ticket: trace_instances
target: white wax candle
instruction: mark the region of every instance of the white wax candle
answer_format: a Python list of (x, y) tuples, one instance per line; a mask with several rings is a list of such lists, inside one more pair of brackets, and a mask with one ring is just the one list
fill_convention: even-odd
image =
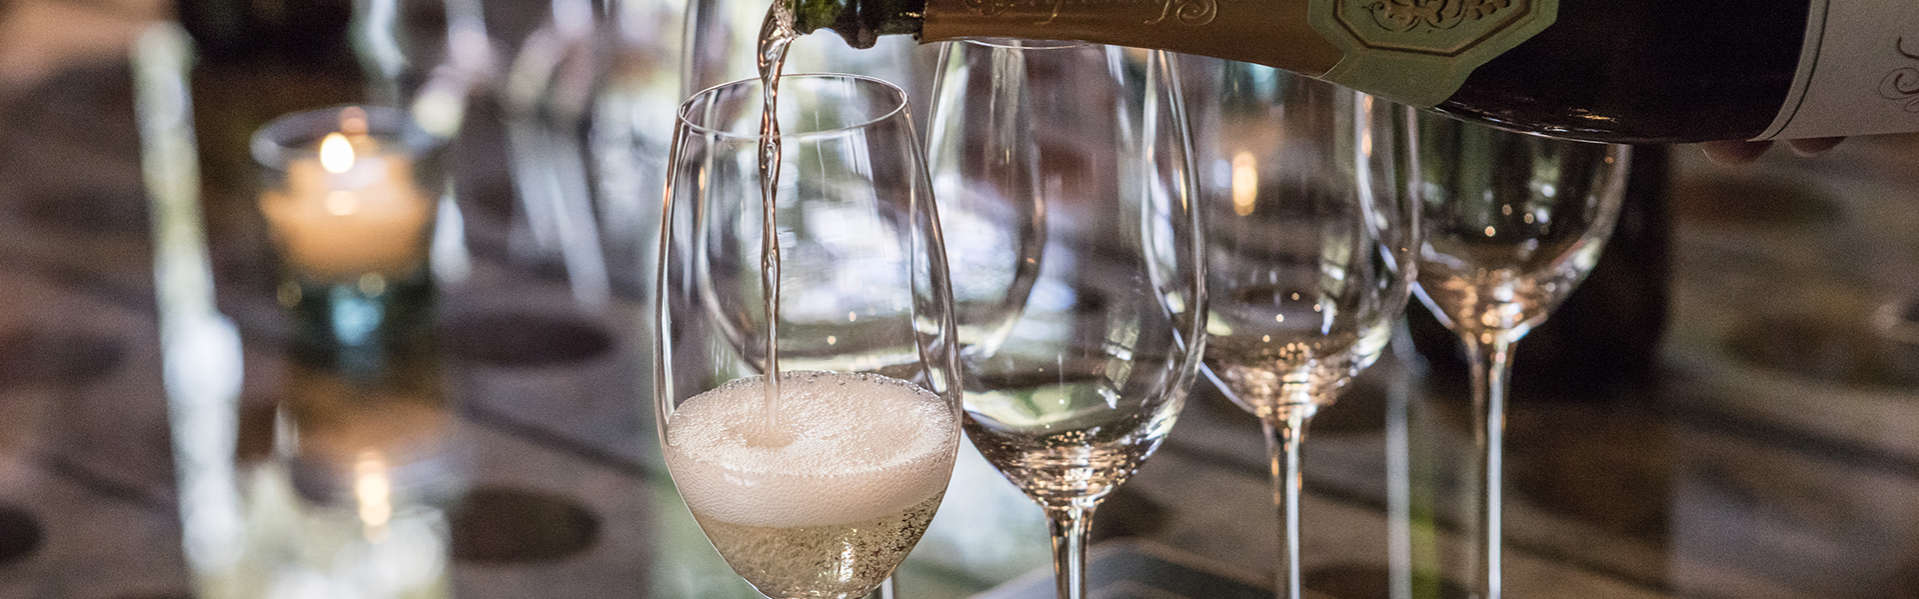
[(260, 200), (261, 208), (289, 266), (307, 277), (344, 283), (368, 274), (390, 276), (407, 275), (424, 264), (433, 203), (416, 185), (411, 159), (385, 151), (364, 135), (356, 141), (336, 132), (325, 137), (317, 156), (292, 159), (287, 165), (284, 186), (267, 191)]

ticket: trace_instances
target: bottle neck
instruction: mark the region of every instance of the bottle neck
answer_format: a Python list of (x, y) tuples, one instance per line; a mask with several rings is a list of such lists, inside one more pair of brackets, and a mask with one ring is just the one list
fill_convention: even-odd
[(922, 26), (926, 0), (782, 0), (790, 3), (797, 33), (806, 34), (828, 28), (842, 36), (848, 44), (856, 48), (868, 48), (875, 44), (879, 36), (903, 34), (918, 36)]

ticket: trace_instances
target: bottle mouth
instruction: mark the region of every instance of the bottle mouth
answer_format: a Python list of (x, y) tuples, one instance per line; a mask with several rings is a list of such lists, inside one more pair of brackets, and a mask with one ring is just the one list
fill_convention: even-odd
[(1068, 40), (1033, 40), (1013, 38), (980, 37), (982, 38), (965, 38), (957, 41), (963, 43), (993, 48), (1024, 50), (1040, 50), (1067, 49), (1089, 47), (1099, 45), (1091, 42)]
[[(780, 75), (781, 104), (830, 109), (809, 112), (804, 119), (781, 118), (781, 140), (795, 140), (833, 136), (868, 128), (905, 114), (907, 103), (905, 91), (890, 82), (869, 76), (837, 73), (799, 73)], [(681, 127), (692, 133), (732, 141), (758, 140), (760, 136), (761, 81), (755, 77), (720, 84), (694, 94), (681, 105), (677, 115)]]

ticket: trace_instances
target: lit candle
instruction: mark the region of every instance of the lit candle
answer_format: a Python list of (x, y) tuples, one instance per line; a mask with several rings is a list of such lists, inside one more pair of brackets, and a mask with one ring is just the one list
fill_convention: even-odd
[(283, 186), (264, 192), (259, 205), (290, 267), (305, 277), (332, 282), (350, 281), (370, 273), (390, 277), (407, 275), (424, 264), (433, 203), (416, 184), (412, 160), (401, 154), (388, 151), (364, 132), (364, 121), (345, 120), (343, 131), (325, 135), (316, 154), (287, 161)]

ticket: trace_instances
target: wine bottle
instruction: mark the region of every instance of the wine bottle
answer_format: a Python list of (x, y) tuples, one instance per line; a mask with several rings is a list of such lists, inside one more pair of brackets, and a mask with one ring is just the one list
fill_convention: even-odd
[(856, 47), (870, 46), (879, 34), (913, 34), (923, 41), (992, 37), (1075, 40), (1163, 49), (1259, 63), (1331, 81), (1395, 101), (1438, 110), (1503, 128), (1616, 143), (1657, 143), (1733, 139), (1781, 139), (1919, 131), (1919, 4), (1903, 0), (1537, 0), (781, 0), (792, 3), (798, 31), (834, 30)]

